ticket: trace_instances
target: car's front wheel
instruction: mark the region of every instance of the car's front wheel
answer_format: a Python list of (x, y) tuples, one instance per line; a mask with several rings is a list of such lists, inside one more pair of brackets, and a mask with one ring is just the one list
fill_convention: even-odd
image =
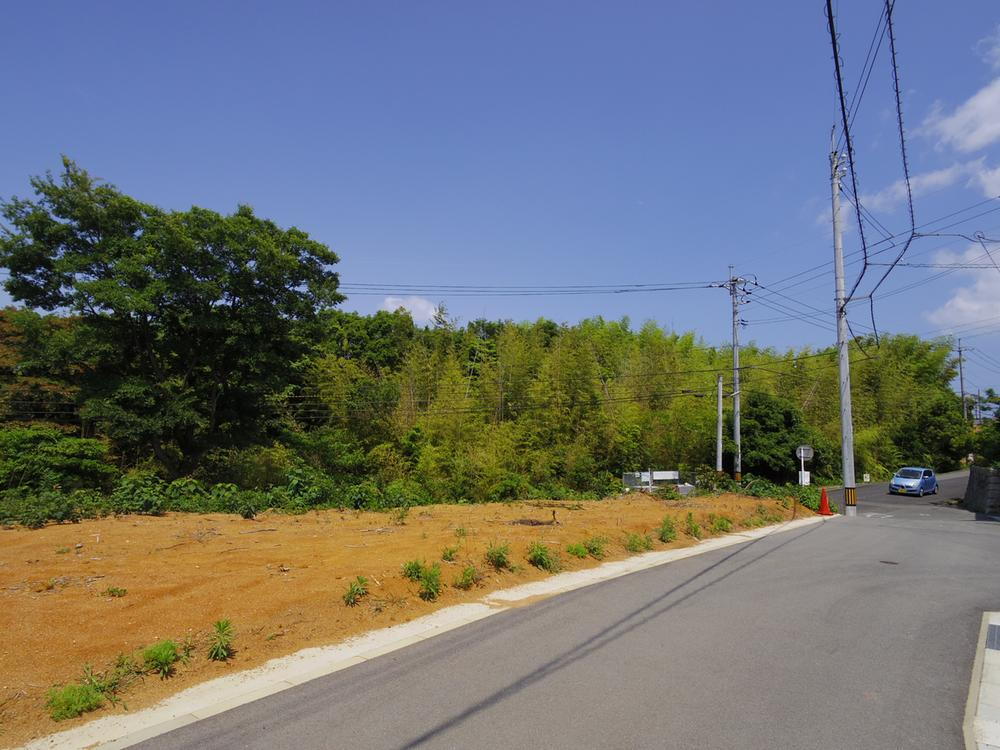
[(924, 495), (924, 491), (922, 487), (921, 486), (918, 490), (918, 497), (923, 497)]

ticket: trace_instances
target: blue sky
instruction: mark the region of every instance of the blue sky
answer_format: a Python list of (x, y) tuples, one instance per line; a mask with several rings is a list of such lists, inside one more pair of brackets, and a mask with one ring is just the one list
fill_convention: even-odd
[[(823, 2), (784, 0), (765, 3), (561, 2), (287, 3), (17, 3), (5, 9), (5, 118), (0, 134), (0, 196), (28, 194), (28, 176), (57, 168), (61, 152), (138, 198), (176, 209), (196, 204), (227, 212), (243, 202), (283, 225), (297, 225), (338, 251), (344, 284), (483, 285), (633, 284), (724, 279), (729, 263), (788, 297), (762, 293), (746, 309), (746, 339), (783, 348), (832, 343), (832, 278), (829, 267), (781, 281), (831, 259), (828, 160), (830, 127), (838, 115)], [(1000, 14), (992, 0), (953, 3), (913, 0), (897, 5), (895, 21), (917, 224), (928, 222), (1000, 194)], [(908, 267), (894, 270), (875, 309), (879, 330), (967, 334), (970, 384), (987, 387), (1000, 381), (1000, 273), (991, 267), (957, 270)], [(478, 317), (572, 321), (595, 315), (649, 319), (720, 344), (728, 338), (729, 302), (721, 289), (636, 294), (510, 297), (456, 296), (420, 289), (407, 303), (418, 319), (440, 300), (462, 321)], [(865, 204), (890, 232), (907, 231), (910, 222), (895, 182), (902, 176), (886, 40), (854, 122), (860, 185)], [(880, 3), (838, 0), (838, 17), (849, 97), (853, 95), (879, 15)], [(979, 245), (957, 238), (927, 238), (912, 244), (910, 262), (988, 264)], [(929, 227), (1000, 237), (1000, 201), (993, 201)], [(345, 307), (367, 312), (395, 303), (384, 288), (369, 296), (352, 293)], [(858, 304), (851, 314), (863, 331), (867, 305)], [(848, 253), (859, 247), (853, 223), (845, 239)], [(860, 293), (885, 269), (871, 267)]]

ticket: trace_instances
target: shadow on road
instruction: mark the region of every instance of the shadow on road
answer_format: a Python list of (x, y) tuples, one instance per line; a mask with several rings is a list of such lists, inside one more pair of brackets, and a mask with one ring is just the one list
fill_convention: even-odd
[(758, 544), (771, 537), (757, 538), (737, 547), (734, 551), (630, 613), (604, 628), (587, 639), (545, 663), (529, 673), (406, 743), (402, 748), (415, 748), (522, 690), (604, 647), (639, 627), (667, 612), (701, 592), (747, 568), (762, 559), (800, 539), (818, 528), (817, 524), (791, 536), (783, 542), (740, 564), (716, 578), (706, 582), (661, 607), (656, 606), (676, 593), (737, 557), (744, 556)]

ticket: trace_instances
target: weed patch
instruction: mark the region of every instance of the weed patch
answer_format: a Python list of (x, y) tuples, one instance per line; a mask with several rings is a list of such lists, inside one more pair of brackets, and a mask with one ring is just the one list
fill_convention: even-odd
[(574, 557), (581, 558), (587, 558), (588, 552), (586, 545), (582, 543), (574, 543), (567, 545), (566, 549), (567, 553)]
[(86, 684), (73, 684), (60, 688), (53, 688), (48, 693), (46, 705), (53, 720), (60, 721), (76, 717), (82, 714), (102, 707), (104, 703), (104, 695), (92, 685)]
[(453, 584), (457, 589), (468, 590), (477, 585), (482, 581), (482, 574), (475, 566), (470, 564), (464, 567), (459, 575), (455, 580)]
[(424, 570), (424, 566), (419, 560), (409, 560), (402, 567), (402, 573), (403, 577), (413, 581), (419, 581)]
[(359, 576), (354, 581), (349, 582), (347, 590), (343, 596), (345, 604), (352, 607), (357, 605), (361, 599), (368, 594), (367, 579), (363, 576)]
[(644, 535), (636, 533), (629, 533), (626, 538), (624, 545), (627, 551), (631, 553), (637, 553), (651, 550), (653, 546), (652, 538), (648, 534)]
[(232, 643), (235, 635), (232, 628), (231, 622), (227, 619), (223, 619), (214, 623), (208, 653), (209, 659), (215, 661), (225, 661), (232, 657), (233, 653), (233, 648)]
[(450, 546), (445, 548), (442, 552), (441, 559), (446, 562), (451, 562), (455, 561), (457, 555), (459, 550), (459, 546)]
[(530, 545), (527, 556), (528, 562), (533, 566), (551, 573), (557, 572), (561, 567), (558, 557), (548, 546), (536, 541)]
[(583, 542), (588, 554), (596, 559), (603, 559), (606, 553), (607, 538), (599, 537), (591, 537)]
[(506, 543), (495, 543), (491, 542), (488, 546), (485, 554), (485, 558), (488, 564), (492, 566), (495, 570), (500, 571), (505, 569), (512, 570), (513, 568), (510, 558), (510, 546)]
[(677, 534), (676, 527), (673, 519), (668, 516), (662, 520), (658, 530), (658, 539), (665, 544), (676, 540)]
[(114, 598), (119, 598), (124, 597), (127, 593), (127, 589), (119, 587), (110, 586), (103, 591), (101, 595)]
[(702, 527), (694, 520), (693, 513), (689, 512), (686, 517), (685, 522), (685, 533), (690, 537), (701, 540), (702, 536)]
[(420, 585), (419, 594), (420, 598), (426, 601), (435, 601), (441, 592), (441, 570), (439, 564), (434, 564), (423, 568), (420, 577)]
[(732, 529), (733, 525), (731, 520), (725, 516), (713, 514), (709, 516), (709, 522), (712, 533), (729, 533)]
[(142, 654), (143, 662), (146, 670), (160, 675), (161, 679), (165, 679), (173, 674), (176, 662), (181, 659), (181, 653), (177, 643), (172, 640), (163, 640), (145, 649)]

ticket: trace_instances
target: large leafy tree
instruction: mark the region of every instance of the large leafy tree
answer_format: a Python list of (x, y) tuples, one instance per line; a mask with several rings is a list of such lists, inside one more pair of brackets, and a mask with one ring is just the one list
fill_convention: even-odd
[(81, 411), (96, 421), (122, 452), (140, 458), (149, 451), (171, 472), (182, 470), (209, 447), (254, 442), (268, 432), (271, 418), (269, 396), (290, 382), (293, 363), (302, 356), (306, 345), (294, 331), (340, 301), (335, 253), (299, 229), (283, 229), (242, 205), (230, 216), (195, 207), (185, 211), (167, 211), (125, 195), (111, 185), (96, 180), (70, 160), (64, 159), (62, 173), (32, 178), (34, 200), (13, 198), (0, 203), (7, 226), (0, 238), (0, 264), (11, 272), (4, 286), (14, 299), (37, 309), (72, 313), (79, 318), (80, 346), (88, 352), (87, 367), (79, 376)]

